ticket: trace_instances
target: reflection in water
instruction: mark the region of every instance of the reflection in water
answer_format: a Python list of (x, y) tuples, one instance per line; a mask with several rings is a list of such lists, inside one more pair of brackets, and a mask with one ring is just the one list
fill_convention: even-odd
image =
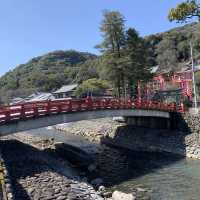
[[(113, 190), (120, 190), (126, 192), (131, 192), (138, 187), (146, 188), (149, 192), (152, 200), (200, 200), (200, 191), (199, 187), (200, 183), (200, 161), (196, 160), (186, 159), (164, 153), (155, 153), (129, 152), (122, 150), (113, 150), (109, 155), (110, 150), (107, 148), (100, 157), (100, 164), (102, 164), (99, 169), (100, 173), (107, 182), (108, 186)], [(87, 149), (97, 148), (97, 146), (90, 143), (82, 137), (67, 134), (63, 134), (59, 131), (48, 129), (37, 129), (39, 130), (30, 131), (29, 133), (45, 137), (53, 137), (60, 142), (62, 141), (74, 145), (84, 147)], [(117, 159), (115, 155), (118, 155)]]

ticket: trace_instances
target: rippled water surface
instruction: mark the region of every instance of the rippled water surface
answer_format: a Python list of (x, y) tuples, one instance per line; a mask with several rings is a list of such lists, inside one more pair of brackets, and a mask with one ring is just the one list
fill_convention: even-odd
[[(140, 160), (140, 164), (145, 164), (140, 168), (145, 171), (141, 172), (137, 167), (135, 168), (129, 169), (130, 179), (119, 184), (114, 186), (113, 189), (117, 189), (121, 190), (125, 192), (130, 192), (136, 187), (143, 187), (151, 190), (150, 195), (152, 200), (200, 200), (200, 160), (189, 160), (183, 159), (177, 160), (172, 159), (170, 164), (164, 163), (163, 159), (169, 159), (171, 158), (165, 155), (162, 159), (158, 158), (156, 159), (154, 158), (152, 163), (149, 164), (150, 171), (148, 172), (148, 160)], [(135, 176), (131, 177), (131, 173), (136, 170), (138, 170), (135, 175), (135, 171), (134, 174)], [(149, 157), (152, 158), (152, 156)]]

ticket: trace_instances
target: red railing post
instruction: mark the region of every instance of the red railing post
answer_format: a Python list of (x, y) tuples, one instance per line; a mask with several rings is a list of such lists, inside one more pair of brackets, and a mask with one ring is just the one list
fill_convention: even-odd
[(130, 98), (129, 98), (127, 102), (127, 108), (132, 108), (132, 102)]
[(60, 104), (61, 105), (57, 105), (57, 107), (58, 113), (62, 112), (62, 105)]
[(39, 114), (37, 105), (35, 103), (34, 106), (33, 111), (34, 113), (33, 112), (34, 117), (38, 117)]
[(120, 99), (119, 100), (120, 109), (123, 109), (124, 108), (123, 101), (124, 100)]
[(138, 108), (142, 108), (142, 103), (141, 98), (138, 98), (137, 100), (137, 104)]
[(177, 111), (177, 105), (174, 103), (172, 103), (172, 110), (173, 112)]
[(160, 110), (161, 110), (161, 102), (158, 102), (158, 106), (157, 109)]
[(92, 107), (93, 104), (92, 99), (89, 95), (86, 99), (86, 102), (88, 110), (93, 110), (93, 105)]
[(69, 102), (68, 105), (68, 111), (71, 112), (72, 110), (72, 100), (71, 99), (67, 101)]
[(11, 111), (7, 110), (5, 112), (5, 122), (9, 122), (10, 120), (10, 112)]
[(102, 109), (106, 108), (105, 107), (106, 100), (105, 99), (101, 99), (100, 102), (100, 108)]
[(50, 115), (51, 113), (51, 100), (48, 100), (47, 103), (46, 109), (47, 115)]
[(24, 105), (21, 105), (21, 110), (20, 117), (21, 119), (25, 119), (26, 118), (25, 109)]

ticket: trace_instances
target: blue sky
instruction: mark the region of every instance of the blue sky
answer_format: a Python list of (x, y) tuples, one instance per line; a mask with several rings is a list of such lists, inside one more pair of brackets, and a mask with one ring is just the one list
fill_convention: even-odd
[(101, 36), (99, 32), (99, 28), (102, 17), (102, 11), (106, 9), (119, 11), (126, 17), (126, 26), (136, 28), (141, 35), (146, 35), (164, 31), (179, 25), (168, 22), (167, 18), (168, 10), (173, 7), (178, 3), (182, 2), (182, 0), (7, 0), (1, 1), (0, 12), (0, 76), (17, 65), (24, 63), (33, 57), (41, 55), (51, 51), (63, 49), (64, 50), (73, 49), (82, 51), (86, 51), (94, 53), (98, 53), (94, 46), (101, 41)]

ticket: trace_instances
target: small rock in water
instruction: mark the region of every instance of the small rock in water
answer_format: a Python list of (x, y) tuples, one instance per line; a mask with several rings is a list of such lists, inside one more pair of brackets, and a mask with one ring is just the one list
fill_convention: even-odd
[(105, 191), (105, 187), (101, 185), (100, 187), (99, 185), (98, 191), (101, 192)]
[(138, 192), (145, 192), (147, 191), (143, 188), (139, 187), (137, 189)]
[(57, 200), (65, 200), (67, 198), (64, 196), (60, 196), (55, 199)]
[(136, 198), (137, 197), (133, 196), (133, 194), (128, 194), (118, 191), (114, 191), (112, 195), (112, 200), (136, 200)]

